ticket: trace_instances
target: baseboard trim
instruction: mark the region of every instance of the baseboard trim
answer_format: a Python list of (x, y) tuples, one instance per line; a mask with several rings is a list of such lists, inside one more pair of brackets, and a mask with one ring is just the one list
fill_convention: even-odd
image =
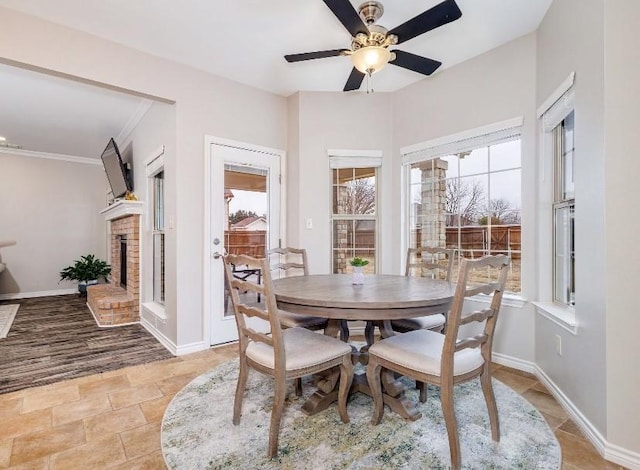
[(204, 350), (209, 348), (204, 341), (201, 341), (178, 346), (161, 332), (150, 322), (146, 318), (142, 317), (139, 323), (148, 331), (170, 352), (175, 356), (180, 356)]
[(552, 380), (546, 374), (539, 366), (536, 366), (535, 374), (540, 381), (551, 393), (558, 402), (567, 412), (575, 423), (585, 435), (587, 439), (591, 442), (599, 453), (604, 456), (607, 442), (602, 435)]
[(534, 374), (536, 373), (536, 366), (533, 362), (527, 361), (510, 356), (494, 352), (492, 355), (492, 359), (495, 363), (515, 369)]
[(609, 461), (613, 462), (631, 470), (640, 470), (640, 454), (628, 450), (613, 444), (607, 443), (604, 454), (604, 458)]
[(67, 288), (69, 289), (51, 290), (45, 291), (25, 292), (4, 294), (0, 294), (0, 300), (10, 300), (41, 297), (61, 295), (77, 294), (78, 292), (77, 288)]
[(162, 344), (172, 355), (177, 356), (177, 346), (168, 338), (161, 332), (150, 322), (145, 318), (141, 316), (140, 324)]

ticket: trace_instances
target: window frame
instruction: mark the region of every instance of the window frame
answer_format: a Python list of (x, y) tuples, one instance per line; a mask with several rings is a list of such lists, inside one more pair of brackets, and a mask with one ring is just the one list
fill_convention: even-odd
[(553, 206), (557, 189), (555, 181), (556, 163), (555, 155), (557, 143), (553, 131), (571, 112), (575, 111), (575, 73), (573, 72), (550, 95), (537, 110), (539, 133), (539, 151), (538, 160), (539, 176), (537, 236), (538, 240), (538, 300), (532, 302), (538, 314), (559, 326), (574, 335), (578, 334), (578, 327), (575, 306), (563, 305), (554, 302), (554, 233), (554, 215)]
[[(341, 150), (331, 149), (327, 151), (329, 159), (329, 200), (331, 201), (329, 213), (330, 247), (330, 272), (334, 272), (334, 256), (335, 252), (334, 237), (334, 222), (337, 220), (347, 220), (351, 221), (362, 220), (370, 220), (374, 221), (375, 232), (374, 241), (375, 245), (374, 254), (375, 260), (374, 273), (382, 272), (380, 250), (380, 223), (381, 219), (380, 200), (380, 187), (382, 160), (382, 151), (376, 150)], [(373, 168), (375, 181), (375, 212), (373, 215), (369, 214), (334, 214), (333, 204), (334, 192), (333, 194), (334, 182), (334, 170), (358, 169), (359, 168)]]
[[(517, 117), (468, 130), (401, 148), (402, 161), (401, 184), (403, 191), (402, 205), (401, 244), (398, 254), (403, 261), (401, 268), (404, 273), (406, 252), (410, 242), (411, 231), (409, 226), (411, 203), (411, 168), (412, 164), (446, 155), (464, 152), (472, 149), (517, 139), (522, 140), (522, 133), (524, 121), (524, 117)], [(511, 293), (505, 293), (503, 297), (503, 305), (520, 308), (527, 304), (525, 296), (525, 286), (521, 285), (521, 292), (517, 294)], [(490, 297), (479, 295), (473, 299), (482, 302), (490, 302)], [(522, 264), (520, 272), (525, 272)], [(522, 169), (522, 160), (520, 168)], [(499, 170), (493, 173), (503, 171)]]

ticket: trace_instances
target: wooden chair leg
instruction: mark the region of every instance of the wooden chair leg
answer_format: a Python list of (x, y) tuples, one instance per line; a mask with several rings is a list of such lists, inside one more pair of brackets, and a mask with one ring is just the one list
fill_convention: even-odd
[(300, 377), (295, 379), (294, 380), (294, 388), (295, 394), (297, 397), (301, 397), (302, 395), (302, 378)]
[(278, 450), (279, 429), (286, 395), (286, 384), (284, 376), (279, 377), (275, 377), (275, 393), (273, 407), (271, 417), (271, 421), (269, 434), (268, 457), (273, 458), (277, 456)]
[(416, 381), (416, 387), (419, 391), (419, 399), (420, 403), (425, 403), (427, 399), (427, 386), (426, 382)]
[(484, 371), (480, 376), (480, 380), (488, 411), (492, 435), (492, 439), (496, 442), (500, 440), (500, 430), (498, 412), (491, 380), (491, 375), (487, 366)]
[(453, 383), (449, 384), (444, 384), (441, 388), (441, 401), (443, 413), (447, 430), (451, 459), (451, 465), (453, 470), (459, 470), (461, 467), (461, 459), (459, 441), (457, 426), (457, 421), (455, 413), (453, 398)]
[(243, 399), (247, 380), (248, 376), (248, 366), (245, 361), (241, 356), (240, 360), (239, 371), (239, 375), (237, 383), (235, 397), (234, 401), (233, 422), (234, 425), (238, 425), (240, 421)]
[(376, 425), (380, 423), (384, 412), (384, 407), (380, 374), (381, 374), (381, 367), (375, 357), (370, 356), (367, 368), (367, 378), (374, 402), (374, 409), (371, 421), (372, 424)]
[(342, 364), (340, 367), (340, 379), (338, 401), (338, 408), (341, 419), (343, 423), (348, 423), (350, 421), (347, 410), (347, 401), (349, 392), (353, 378), (353, 366), (350, 356), (345, 356)]

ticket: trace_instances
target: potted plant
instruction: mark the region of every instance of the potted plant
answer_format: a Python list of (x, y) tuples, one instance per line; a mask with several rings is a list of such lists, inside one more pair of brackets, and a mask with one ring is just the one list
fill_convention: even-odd
[(80, 260), (75, 260), (74, 264), (63, 269), (60, 273), (60, 281), (67, 280), (79, 282), (78, 289), (81, 294), (86, 294), (86, 289), (87, 285), (96, 284), (100, 278), (105, 278), (111, 273), (111, 267), (104, 261), (91, 254), (81, 256)]
[(355, 257), (350, 260), (350, 264), (353, 268), (352, 279), (352, 284), (356, 285), (360, 285), (364, 284), (364, 275), (362, 271), (363, 267), (369, 264), (369, 261), (363, 259), (359, 257)]

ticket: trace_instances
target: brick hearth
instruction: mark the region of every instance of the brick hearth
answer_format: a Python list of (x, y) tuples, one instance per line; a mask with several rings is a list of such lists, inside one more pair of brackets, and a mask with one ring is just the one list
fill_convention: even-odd
[[(131, 323), (139, 321), (140, 289), (140, 220), (141, 202), (122, 201), (102, 211), (110, 225), (111, 267), (111, 278), (109, 284), (100, 284), (87, 287), (87, 303), (93, 314), (99, 326), (113, 326)], [(126, 287), (121, 286), (122, 275), (121, 270), (121, 237), (126, 236)]]

